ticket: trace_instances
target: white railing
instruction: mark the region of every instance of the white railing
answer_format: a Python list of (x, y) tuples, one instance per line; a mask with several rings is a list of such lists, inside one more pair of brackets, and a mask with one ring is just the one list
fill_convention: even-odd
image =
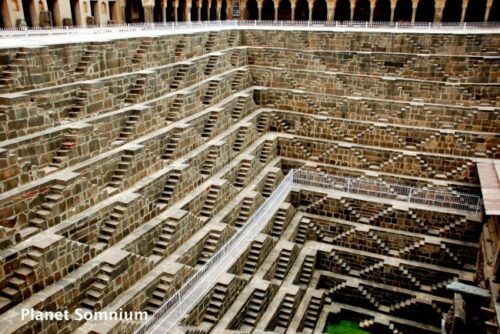
[(335, 31), (337, 29), (385, 29), (396, 30), (400, 29), (409, 30), (466, 30), (471, 31), (485, 29), (498, 29), (500, 26), (500, 22), (433, 23), (421, 22), (412, 23), (408, 22), (380, 22), (336, 21), (295, 21), (239, 20), (227, 20), (223, 21), (203, 21), (175, 22), (142, 23), (124, 24), (106, 24), (95, 26), (33, 27), (0, 28), (0, 37), (36, 36), (59, 35), (82, 34), (125, 33), (150, 31), (167, 32), (176, 32), (206, 30), (214, 30), (224, 28), (228, 29), (241, 27), (244, 28), (249, 27), (276, 28), (281, 27), (314, 28), (318, 28)]
[(136, 334), (152, 333), (163, 334), (169, 331), (210, 289), (220, 275), (228, 270), (238, 255), (242, 253), (250, 244), (255, 237), (264, 227), (267, 222), (276, 212), (280, 203), (285, 199), (292, 187), (293, 183), (293, 171), (285, 177), (276, 190), (263, 204), (240, 230), (235, 233), (223, 247), (204, 265), (170, 298), (145, 322), (136, 330)]
[(162, 334), (166, 333), (180, 321), (188, 311), (198, 303), (209, 291), (216, 282), (219, 276), (228, 270), (235, 260), (250, 244), (276, 212), (280, 204), (286, 199), (294, 184), (325, 188), (343, 192), (396, 200), (403, 200), (411, 203), (431, 205), (479, 213), (481, 209), (481, 202), (479, 196), (454, 192), (436, 191), (390, 184), (378, 181), (363, 180), (302, 170), (291, 170), (272, 194), (256, 211), (242, 228), (237, 231), (217, 253), (210, 258), (193, 276), (150, 317), (136, 330), (134, 334), (143, 334), (147, 333)]
[(402, 201), (409, 203), (438, 207), (469, 212), (481, 213), (481, 201), (480, 197), (476, 195), (451, 191), (420, 188), (387, 183), (379, 180), (364, 179), (344, 177), (309, 171), (298, 170), (294, 172), (293, 181), (298, 184), (322, 188), (330, 189), (343, 192), (393, 200)]

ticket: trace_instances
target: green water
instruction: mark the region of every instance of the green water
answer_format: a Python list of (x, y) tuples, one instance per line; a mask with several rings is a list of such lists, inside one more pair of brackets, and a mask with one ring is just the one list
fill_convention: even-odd
[(326, 333), (329, 334), (371, 334), (370, 332), (360, 329), (358, 323), (350, 321), (343, 320), (338, 323), (333, 325), (328, 325), (327, 328)]

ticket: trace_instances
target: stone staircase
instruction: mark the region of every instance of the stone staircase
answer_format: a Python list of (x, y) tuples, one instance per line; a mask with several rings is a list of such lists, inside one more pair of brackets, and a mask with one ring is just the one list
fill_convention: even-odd
[(183, 36), (176, 45), (174, 52), (176, 62), (177, 61), (181, 60), (181, 59), (183, 55), (183, 51), (185, 50), (186, 46), (186, 40)]
[(180, 119), (181, 118), (183, 103), (184, 105), (184, 100), (180, 97), (176, 97), (174, 101), (173, 101), (169, 111), (167, 114), (166, 120), (169, 122), (174, 122)]
[(232, 93), (239, 91), (244, 79), (248, 72), (248, 69), (244, 69), (242, 70), (238, 70), (235, 75), (231, 84)]
[(61, 169), (65, 167), (69, 159), (69, 155), (72, 150), (76, 147), (77, 143), (77, 136), (75, 135), (67, 134), (60, 147), (55, 153), (55, 155), (52, 159), (52, 162), (48, 164), (51, 167)]
[(242, 200), (241, 204), (235, 224), (235, 226), (240, 227), (242, 227), (247, 221), (250, 217), (253, 204), (253, 199), (246, 197)]
[(29, 53), (24, 51), (17, 51), (14, 58), (6, 67), (2, 72), (0, 79), (0, 86), (11, 87), (16, 85), (16, 80), (20, 77), (22, 72), (21, 70), (24, 66), (28, 64), (29, 58)]
[(304, 259), (298, 281), (298, 283), (308, 285), (312, 277), (314, 269), (315, 263), (315, 256), (311, 255), (306, 255)]
[(323, 303), (324, 299), (313, 296), (312, 296), (305, 314), (303, 322), (303, 327), (312, 330), (314, 330), (323, 306)]
[(292, 319), (295, 312), (295, 305), (294, 307), (295, 297), (290, 294), (286, 294), (280, 306), (278, 313), (276, 317), (276, 325), (275, 330), (279, 332), (285, 332)]
[(238, 152), (242, 151), (241, 150), (244, 146), (246, 142), (246, 137), (248, 133), (248, 127), (241, 127), (238, 131), (236, 138), (232, 147), (232, 150)]
[(358, 286), (358, 291), (373, 308), (378, 309), (380, 305), (380, 304), (375, 297), (373, 297), (369, 291), (364, 287), (361, 285)]
[(103, 47), (99, 45), (91, 42), (88, 45), (87, 49), (84, 51), (80, 61), (78, 63), (75, 69), (74, 74), (77, 78), (78, 77), (84, 76), (87, 71), (95, 60), (96, 56), (98, 55), (100, 50)]
[(205, 105), (209, 105), (215, 95), (217, 89), (219, 85), (219, 80), (211, 80), (205, 92), (202, 102)]
[(173, 281), (173, 277), (167, 274), (161, 276), (159, 282), (148, 301), (146, 307), (143, 309), (150, 315), (155, 313), (163, 304), (167, 300), (169, 296), (169, 290), (171, 290), (172, 285)]
[(232, 50), (230, 58), (230, 64), (234, 67), (238, 65), (241, 57), (241, 50), (239, 49), (234, 49), (236, 50)]
[(114, 206), (113, 211), (109, 216), (102, 224), (99, 230), (97, 241), (109, 245), (114, 244), (113, 239), (115, 235), (118, 227), (124, 219), (124, 214), (127, 208), (121, 205)]
[(115, 169), (111, 178), (111, 180), (108, 184), (109, 187), (116, 188), (116, 189), (120, 188), (123, 183), (124, 179), (127, 174), (130, 167), (130, 165), (134, 157), (130, 152), (125, 151), (125, 153), (121, 156), (121, 160), (118, 163)]
[(394, 312), (401, 309), (412, 306), (417, 304), (417, 299), (414, 297), (412, 297), (405, 300), (398, 302), (394, 304), (389, 307), (390, 312)]
[(170, 88), (173, 90), (178, 90), (181, 85), (188, 72), (189, 68), (189, 64), (181, 64), (179, 68), (173, 78), (170, 84)]
[(204, 73), (206, 76), (210, 76), (214, 70), (216, 65), (219, 58), (219, 56), (215, 55), (210, 55), (207, 63), (205, 67)]
[(108, 287), (112, 280), (112, 276), (114, 269), (110, 264), (104, 263), (101, 267), (94, 281), (86, 292), (85, 294), (85, 298), (80, 304), (81, 307), (89, 310), (96, 311), (100, 309), (104, 306), (103, 303), (104, 296)]
[(165, 183), (164, 188), (158, 199), (158, 204), (168, 205), (178, 183), (179, 183), (181, 175), (179, 171), (175, 170), (173, 170), (171, 174), (169, 176)]
[(266, 292), (260, 289), (256, 289), (253, 293), (247, 305), (244, 316), (243, 320), (243, 324), (249, 326), (253, 327), (256, 325), (262, 311), (264, 307), (264, 303), (266, 296)]
[(238, 32), (234, 30), (232, 31), (231, 31), (229, 35), (227, 40), (228, 44), (229, 47), (233, 47), (236, 40), (238, 36)]
[(50, 224), (49, 224), (48, 220), (52, 218), (54, 208), (65, 199), (63, 193), (65, 186), (59, 184), (55, 184), (50, 186), (48, 192), (44, 197), (44, 201), (36, 210), (33, 218), (29, 220), (29, 229), (21, 231), (22, 237), (23, 238), (27, 237), (32, 234), (36, 233), (40, 231), (48, 228)]
[(267, 174), (261, 190), (262, 195), (267, 198), (268, 197), (272, 194), (277, 183), (277, 173), (273, 171), (272, 171)]
[(307, 159), (311, 156), (311, 152), (305, 147), (301, 141), (296, 138), (294, 138), (293, 137), (292, 142), (296, 150), (297, 151), (301, 152), (298, 156), (298, 157)]
[[(276, 127), (278, 132), (290, 133), (294, 133), (293, 129), (291, 127), (288, 123), (288, 122), (284, 120), (278, 115), (272, 112), (271, 116), (272, 124)], [(293, 143), (296, 143), (297, 139), (296, 140), (295, 138), (291, 140), (295, 142)]]
[(200, 169), (200, 173), (203, 177), (207, 177), (211, 175), (212, 171), (216, 164), (217, 160), (219, 157), (219, 148), (214, 146), (211, 146), (207, 155)]
[(210, 231), (206, 240), (205, 241), (199, 257), (197, 263), (199, 265), (204, 265), (214, 254), (217, 250), (217, 247), (219, 243), (221, 236), (221, 231), (215, 230), (211, 230), (213, 231)]
[(133, 111), (128, 117), (119, 135), (119, 139), (117, 140), (124, 142), (133, 138), (137, 125), (140, 122), (140, 118), (137, 111)]
[(213, 130), (219, 118), (220, 114), (220, 112), (216, 111), (211, 111), (208, 118), (205, 122), (201, 137), (206, 138), (210, 138)]
[(259, 264), (259, 260), (261, 253), (263, 245), (263, 243), (262, 242), (258, 240), (254, 240), (251, 245), (245, 262), (243, 268), (243, 273), (253, 275), (257, 268)]
[(236, 104), (232, 111), (231, 116), (234, 121), (239, 121), (242, 116), (245, 106), (247, 102), (247, 97), (245, 96), (239, 96), (237, 100)]
[(303, 219), (299, 222), (296, 235), (295, 237), (295, 241), (294, 242), (300, 245), (304, 244), (307, 238), (308, 230), (308, 226), (309, 222)]
[(261, 134), (262, 134), (267, 131), (269, 122), (269, 113), (261, 113), (258, 118), (257, 124), (256, 127), (258, 133)]
[(207, 38), (207, 40), (204, 47), (205, 53), (209, 53), (212, 52), (213, 48), (215, 45), (216, 44), (217, 32), (210, 32)]
[(140, 98), (145, 92), (145, 88), (147, 81), (147, 76), (142, 74), (143, 75), (139, 74), (138, 78), (136, 79), (134, 84), (132, 84), (132, 85), (128, 92), (127, 96), (125, 100), (126, 103), (132, 103), (130, 104), (138, 103), (140, 102)]
[(68, 112), (68, 117), (71, 118), (76, 118), (84, 116), (85, 112), (85, 108), (88, 101), (90, 90), (86, 89), (80, 89), (73, 100), (73, 104)]
[(288, 211), (289, 207), (285, 208), (279, 208), (274, 217), (274, 219), (270, 234), (271, 236), (275, 237), (280, 238), (281, 234), (283, 231), (285, 224), (288, 219)]
[(292, 251), (288, 249), (284, 248), (283, 248), (279, 254), (278, 259), (277, 261), (274, 275), (274, 279), (283, 280), (285, 277), (287, 273), (291, 258)]
[(247, 178), (249, 172), (252, 167), (251, 161), (246, 160), (242, 160), (239, 166), (239, 168), (233, 184), (237, 187), (243, 187), (245, 186), (245, 182)]
[(152, 254), (162, 257), (166, 254), (167, 248), (173, 237), (177, 229), (178, 221), (174, 220), (168, 220), (163, 227), (157, 241), (156, 241), (152, 250)]
[(203, 320), (211, 323), (215, 323), (219, 320), (222, 315), (222, 309), (224, 305), (226, 297), (228, 290), (228, 286), (220, 283), (217, 283), (212, 291), (211, 297), (208, 303), (208, 306), (206, 310), (204, 315)]
[(214, 213), (215, 207), (216, 209), (216, 204), (220, 194), (221, 190), (220, 186), (213, 184), (209, 189), (208, 194), (207, 194), (202, 208), (199, 213), (199, 216), (204, 217), (210, 218)]
[(162, 159), (165, 160), (172, 160), (174, 157), (175, 152), (176, 152), (179, 147), (180, 141), (182, 137), (182, 132), (180, 131), (174, 131), (171, 137), (170, 137), (165, 149), (162, 155)]
[(25, 258), (21, 260), (17, 269), (12, 270), (13, 276), (7, 280), (7, 284), (0, 292), (0, 313), (2, 313), (9, 308), (25, 299), (32, 294), (30, 287), (37, 279), (35, 271), (40, 265), (40, 261), (42, 261), (43, 253), (35, 247), (27, 253)]
[(265, 141), (263, 144), (262, 148), (259, 155), (259, 161), (263, 163), (266, 163), (271, 155), (273, 148), (273, 142), (269, 141)]
[(153, 38), (146, 38), (142, 40), (140, 45), (132, 59), (132, 63), (135, 64), (139, 64), (145, 61), (147, 57), (147, 55), (150, 51), (151, 46), (155, 43)]
[(403, 277), (407, 278), (416, 288), (420, 288), (422, 285), (420, 281), (414, 276), (409, 272), (410, 271), (403, 266), (401, 264), (398, 268), (401, 273)]

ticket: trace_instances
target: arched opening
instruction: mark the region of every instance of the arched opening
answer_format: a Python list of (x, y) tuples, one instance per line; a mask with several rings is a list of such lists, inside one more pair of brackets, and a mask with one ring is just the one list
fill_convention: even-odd
[(197, 1), (193, 1), (192, 4), (190, 16), (191, 16), (191, 21), (199, 21), (198, 12), (198, 3)]
[(398, 0), (398, 1), (395, 8), (394, 18), (394, 22), (403, 21), (411, 22), (412, 16), (412, 1), (410, 0)]
[(327, 5), (325, 0), (315, 0), (313, 5), (312, 14), (312, 20), (319, 21), (326, 21), (327, 19)]
[(6, 22), (8, 22), (11, 20), (9, 19), (11, 18), (7, 17), (8, 13), (6, 0), (0, 0), (0, 27), (2, 28), (6, 28)]
[(278, 20), (291, 20), (291, 4), (290, 0), (281, 0), (279, 4), (278, 11)]
[(307, 0), (298, 0), (296, 5), (295, 14), (295, 20), (300, 20), (298, 21), (304, 20), (308, 20), (309, 18), (309, 9)]
[(489, 13), (488, 22), (499, 22), (500, 20), (500, 0), (494, 0)]
[(462, 0), (447, 0), (445, 6), (443, 10), (442, 22), (460, 22), (461, 18), (462, 8)]
[(177, 17), (179, 22), (182, 21), (186, 21), (185, 13), (186, 9), (186, 0), (179, 0), (179, 4), (177, 10)]
[(336, 21), (349, 21), (350, 19), (350, 4), (349, 0), (338, 0), (336, 6), (335, 10), (334, 19)]
[(247, 3), (245, 16), (247, 20), (258, 20), (258, 8), (256, 0), (248, 0)]
[(210, 20), (217, 20), (217, 2), (216, 0), (212, 0), (211, 2), (210, 13)]
[(356, 3), (353, 20), (356, 21), (369, 21), (370, 17), (370, 4), (369, 0), (357, 0)]
[[(33, 0), (22, 0), (23, 12), (25, 20), (25, 22), (28, 27), (32, 27), (33, 25), (33, 19), (34, 19), (31, 14), (32, 13), (32, 9), (34, 10)], [(73, 21), (74, 23), (73, 10), (73, 6), (71, 11), (72, 13)]]
[(153, 12), (153, 18), (154, 22), (162, 22), (163, 20), (162, 11), (163, 9), (161, 5), (162, 0), (155, 0), (155, 2)]
[(221, 15), (220, 19), (223, 20), (227, 20), (227, 4), (226, 0), (222, 0), (221, 7), (221, 12), (220, 16)]
[(391, 11), (390, 0), (378, 0), (375, 5), (374, 9), (373, 20), (376, 21), (381, 21), (386, 22), (390, 21)]
[(469, 22), (483, 22), (486, 9), (486, 0), (477, 0), (473, 1), (469, 1), (466, 11), (464, 21)]
[(207, 21), (208, 19), (208, 0), (204, 0), (202, 1), (201, 14), (201, 21)]
[(416, 22), (433, 22), (434, 18), (435, 9), (434, 0), (420, 0), (416, 11)]
[(275, 16), (275, 13), (274, 4), (273, 0), (264, 0), (262, 8), (262, 20), (274, 20)]
[(166, 20), (170, 22), (175, 21), (175, 14), (174, 1), (172, 0), (167, 0), (166, 16)]

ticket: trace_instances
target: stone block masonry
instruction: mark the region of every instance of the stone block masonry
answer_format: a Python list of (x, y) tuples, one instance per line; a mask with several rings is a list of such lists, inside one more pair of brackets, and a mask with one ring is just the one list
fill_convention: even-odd
[[(56, 321), (20, 320), (22, 307), (43, 311), (74, 311), (77, 307), (95, 311), (142, 311), (153, 314), (250, 219), (292, 168), (429, 190), (481, 195), (477, 164), (500, 158), (498, 87), (499, 34), (329, 32), (254, 28), (115, 39), (93, 43), (69, 43), (2, 50), (3, 71), (0, 89), (0, 322), (4, 333), (132, 333), (141, 323), (134, 321)], [(391, 203), (331, 189), (319, 190), (296, 185), (247, 248), (234, 255), (234, 263), (173, 329), (179, 333), (267, 332), (288, 333), (320, 333), (330, 324), (349, 319), (372, 333), (439, 333), (444, 312), (453, 317), (456, 301), (446, 285), (455, 281), (480, 286), (494, 274), (483, 275), (481, 255), (487, 242), (481, 235), (487, 219), (487, 240), (498, 240), (492, 217), (429, 206), (421, 208), (404, 202)], [(482, 334), (483, 323), (476, 323), (477, 332)]]

